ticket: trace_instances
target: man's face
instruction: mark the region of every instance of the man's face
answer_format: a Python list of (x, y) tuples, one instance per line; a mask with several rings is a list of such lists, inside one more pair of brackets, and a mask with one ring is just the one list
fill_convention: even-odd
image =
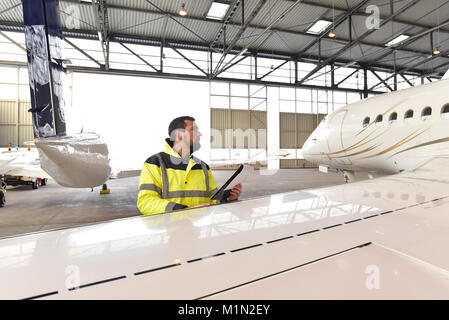
[(194, 121), (189, 120), (185, 120), (186, 128), (185, 126), (185, 131), (183, 139), (184, 140), (189, 143), (190, 148), (192, 153), (195, 151), (199, 150), (201, 146), (200, 142), (201, 132), (200, 132), (198, 127)]

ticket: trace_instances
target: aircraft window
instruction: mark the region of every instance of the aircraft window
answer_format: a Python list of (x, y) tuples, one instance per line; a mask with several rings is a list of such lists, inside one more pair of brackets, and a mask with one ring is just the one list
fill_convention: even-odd
[(370, 122), (370, 118), (368, 117), (366, 117), (363, 122), (363, 127), (364, 127), (368, 126)]
[(449, 103), (446, 103), (443, 107), (442, 109), (441, 107), (441, 112), (442, 114), (449, 113)]
[(390, 123), (391, 123), (397, 120), (397, 114), (398, 113), (394, 112), (390, 115), (389, 119)]
[(424, 121), (430, 118), (430, 117), (432, 113), (432, 109), (431, 107), (427, 107), (423, 110), (422, 115), (422, 117), (421, 117)]
[(375, 122), (377, 123), (381, 123), (383, 121), (383, 117), (380, 113), (380, 115), (378, 115)]
[(411, 118), (413, 118), (414, 113), (413, 110), (408, 110), (406, 113), (404, 118), (406, 119)]

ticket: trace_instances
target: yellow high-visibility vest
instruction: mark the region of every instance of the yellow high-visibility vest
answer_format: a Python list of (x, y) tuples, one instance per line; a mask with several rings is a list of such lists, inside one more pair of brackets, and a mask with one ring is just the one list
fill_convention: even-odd
[(147, 159), (143, 167), (140, 177), (137, 205), (140, 211), (144, 215), (149, 215), (186, 208), (191, 206), (208, 202), (217, 203), (209, 198), (217, 191), (217, 184), (208, 165), (197, 158), (192, 156), (188, 159), (183, 160), (179, 154), (173, 150), (171, 140), (166, 138), (165, 147), (165, 151), (154, 155)]

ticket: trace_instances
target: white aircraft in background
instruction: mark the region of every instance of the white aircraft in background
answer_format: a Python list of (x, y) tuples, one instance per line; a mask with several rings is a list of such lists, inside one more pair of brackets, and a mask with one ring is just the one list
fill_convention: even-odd
[(18, 185), (31, 184), (33, 189), (37, 189), (39, 185), (45, 185), (47, 180), (50, 176), (45, 171), (40, 168), (39, 155), (36, 149), (29, 148), (27, 149), (14, 149), (9, 146), (8, 150), (2, 151), (0, 154), (0, 207), (4, 205), (6, 201), (6, 185)]
[(329, 167), (343, 170), (349, 182), (355, 180), (354, 171), (360, 171), (377, 172), (389, 174), (412, 170), (438, 156), (449, 156), (449, 94), (449, 70), (441, 81), (377, 96), (351, 104), (326, 116), (304, 144), (302, 153), (305, 159), (322, 167)]
[(30, 147), (25, 149), (12, 148), (8, 148), (8, 150), (5, 150), (0, 153), (0, 176), (19, 176), (39, 178), (44, 178), (48, 179), (49, 175), (45, 171), (41, 169), (40, 164), (38, 151), (35, 149)]

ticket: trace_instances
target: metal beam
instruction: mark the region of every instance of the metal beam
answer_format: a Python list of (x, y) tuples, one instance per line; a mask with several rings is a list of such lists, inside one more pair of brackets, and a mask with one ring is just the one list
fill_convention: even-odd
[(356, 70), (347, 76), (345, 78), (335, 85), (335, 87), (337, 87), (342, 83), (348, 79), (352, 76), (357, 72), (361, 69), (360, 68), (356, 68), (358, 69), (354, 69)]
[(92, 61), (97, 64), (98, 64), (102, 69), (104, 65), (99, 62), (83, 50), (82, 49), (78, 47), (70, 41), (65, 37), (64, 40), (66, 42), (81, 53)]
[(11, 10), (16, 8), (17, 7), (21, 6), (23, 4), (20, 2), (15, 5), (13, 5), (13, 6), (1, 11), (0, 10), (0, 15), (2, 15), (2, 14), (7, 12)]
[[(443, 52), (439, 55), (435, 55), (428, 58), (423, 61), (419, 61), (419, 62), (411, 66), (404, 68), (397, 72), (396, 72), (388, 77), (388, 78), (384, 80), (386, 81), (390, 79), (398, 74), (400, 74), (415, 67), (419, 65), (422, 65), (429, 62), (437, 57), (438, 57), (441, 55), (448, 55), (449, 53), (449, 52)], [(374, 89), (376, 87), (382, 83), (377, 83), (377, 84), (371, 87), (370, 90)]]
[[(110, 34), (110, 41), (143, 45), (160, 46), (161, 42), (161, 39), (148, 37), (144, 39), (136, 36), (117, 34)], [(178, 49), (187, 49), (210, 52), (210, 48), (208, 46), (201, 43), (190, 42), (183, 42), (178, 40), (168, 39), (165, 42)], [(66, 37), (70, 37), (84, 39), (98, 40), (98, 36), (93, 31), (87, 30), (78, 30), (75, 32), (72, 30), (63, 30), (63, 32)], [(292, 57), (286, 54), (278, 53), (266, 50), (261, 50), (257, 52), (260, 57), (264, 57), (282, 60), (292, 60)], [(370, 63), (370, 68), (381, 71), (391, 72), (391, 66), (384, 64), (374, 63)], [(24, 28), (23, 27), (10, 25), (4, 26), (3, 30), (18, 32), (23, 32)], [(310, 54), (310, 58), (303, 58), (295, 61), (300, 62), (317, 63), (318, 58)], [(421, 75), (424, 70), (416, 69), (409, 69), (404, 73), (415, 76)], [(98, 61), (93, 58), (84, 51), (70, 42), (72, 45), (84, 55), (97, 64), (101, 65)], [(336, 66), (348, 65), (351, 61), (344, 59), (336, 59), (335, 62)], [(257, 53), (251, 53), (253, 57)], [(2, 29), (1, 24), (0, 29)]]
[(143, 62), (157, 72), (161, 72), (163, 71), (159, 70), (156, 68), (151, 64), (144, 59), (139, 55), (132, 50), (124, 44), (120, 42), (118, 43), (121, 45), (127, 50), (134, 55)]
[[(202, 81), (210, 81), (209, 77), (197, 75), (180, 74), (170, 73), (163, 73), (144, 71), (133, 70), (111, 69), (107, 70), (99, 68), (71, 66), (66, 67), (75, 72), (116, 75), (145, 77), (162, 78), (178, 79)], [(215, 81), (226, 82), (245, 83), (262, 85), (283, 86), (288, 87), (313, 89), (324, 90), (330, 90), (346, 92), (363, 93), (363, 90), (347, 88), (333, 88), (325, 86), (307, 85), (301, 85), (299, 86), (293, 83), (289, 83), (269, 81), (258, 81), (246, 79), (230, 78), (224, 78), (218, 77), (212, 80)], [(369, 91), (370, 94), (383, 94), (384, 92), (371, 90), (373, 91)]]
[[(149, 38), (143, 39), (135, 37), (131, 37), (126, 35), (111, 35), (111, 41), (144, 45), (148, 45), (159, 46), (161, 40), (157, 38)], [(175, 47), (179, 49), (189, 49), (194, 50), (205, 51), (210, 52), (209, 48), (200, 44), (202, 43), (183, 42), (176, 40), (171, 39), (167, 39), (165, 43), (169, 43), (171, 47)], [(257, 53), (258, 56), (281, 60), (292, 60), (291, 56), (278, 54), (274, 54), (273, 51), (259, 50)], [(376, 69), (382, 71), (390, 71), (393, 69), (388, 65), (384, 65), (376, 63), (370, 63), (370, 68)], [(306, 59), (305, 58), (298, 60), (301, 62), (315, 63), (318, 61), (318, 57), (310, 55), (310, 58)], [(349, 60), (341, 59), (335, 60), (335, 64), (340, 66), (349, 64), (351, 62)], [(409, 70), (409, 73), (420, 74), (422, 73), (422, 70)], [(249, 52), (246, 54), (251, 54), (255, 57), (256, 53)]]
[[(176, 19), (169, 13), (165, 11), (149, 0), (145, 0), (147, 3), (154, 7), (161, 13), (165, 15), (175, 22), (180, 25), (187, 30), (193, 34), (197, 37), (204, 42), (207, 42), (207, 40), (196, 32), (191, 29)], [(139, 8), (138, 11), (141, 11)]]
[[(157, 11), (145, 9), (140, 9), (123, 6), (108, 4), (108, 8), (111, 9), (123, 10), (127, 11), (148, 13), (153, 14), (159, 14), (165, 16), (170, 19), (175, 19), (175, 15), (168, 13), (164, 11)], [(274, 28), (270, 30), (279, 32), (292, 34), (306, 36), (312, 38), (316, 38), (315, 36), (302, 32)], [(16, 24), (8, 25), (5, 21), (3, 28), (4, 30), (11, 31), (19, 31), (23, 32), (23, 27)], [(221, 23), (203, 18), (188, 16), (190, 17), (180, 19), (185, 19), (199, 21), (206, 21), (212, 24), (219, 24)], [(367, 43), (360, 40), (359, 44), (375, 47), (384, 48), (383, 46), (372, 43)], [(74, 3), (85, 6), (91, 6), (90, 4), (84, 3), (80, 3), (79, 0), (63, 0), (66, 2)], [(425, 55), (428, 52), (421, 52), (413, 50), (403, 49), (401, 51)], [(93, 35), (91, 30), (81, 32), (77, 31), (84, 35), (84, 37), (92, 37)], [(75, 33), (73, 30), (63, 30), (64, 34), (69, 36), (74, 37)], [(294, 59), (294, 57), (291, 53), (287, 53), (273, 52), (273, 55), (279, 55), (277, 54), (287, 55)], [(251, 28), (261, 29), (264, 27), (258, 26), (250, 25)], [(201, 46), (209, 48), (208, 44), (204, 43), (200, 43)], [(238, 24), (229, 23), (228, 25), (236, 26), (240, 27), (240, 25)], [(177, 41), (181, 43), (183, 41)]]
[[(349, 11), (348, 11), (343, 15), (337, 18), (337, 21), (332, 25), (326, 28), (315, 40), (310, 43), (303, 49), (297, 54), (297, 58), (299, 58), (304, 55), (305, 51), (306, 52), (315, 45), (324, 37), (326, 37), (331, 28), (335, 28), (342, 24), (349, 17), (371, 0), (363, 0), (362, 2)], [(332, 6), (328, 8), (328, 9), (332, 9)], [(308, 3), (304, 1), (303, 1), (303, 3)]]
[[(235, 57), (228, 62), (228, 64), (230, 63), (236, 58), (244, 52), (246, 52), (253, 44), (259, 40), (261, 36), (271, 29), (272, 29), (273, 25), (274, 25), (282, 19), (290, 12), (294, 9), (295, 6), (299, 4), (302, 0), (296, 0), (294, 3), (285, 10), (274, 20), (253, 40), (250, 44), (246, 45), (244, 49)], [(250, 17), (251, 21), (252, 20), (254, 12), (254, 10)], [(258, 12), (254, 13), (257, 14), (257, 13)]]
[(94, 13), (98, 35), (98, 36), (103, 53), (105, 64), (106, 70), (109, 69), (109, 23), (108, 18), (107, 5), (106, 0), (92, 0), (92, 6)]
[[(223, 20), (222, 26), (221, 27), (214, 38), (214, 39), (210, 45), (211, 48), (215, 47), (217, 43), (224, 31), (226, 27), (230, 22), (230, 21), (240, 4), (241, 0), (232, 0), (232, 2), (228, 5), (230, 5)], [(243, 18), (243, 13), (242, 14), (242, 20)], [(242, 6), (242, 10), (243, 12), (243, 7)]]
[(195, 67), (200, 71), (207, 76), (208, 76), (208, 73), (206, 72), (197, 65), (191, 60), (184, 55), (178, 50), (175, 48), (168, 45), (168, 47), (169, 47), (177, 53), (187, 61)]
[(217, 75), (218, 75), (226, 71), (232, 67), (236, 65), (244, 60), (249, 57), (251, 56), (249, 55), (244, 55), (244, 56), (235, 62), (222, 69), (221, 69)]
[(377, 78), (382, 82), (379, 83), (383, 83), (390, 91), (395, 91), (394, 89), (389, 86), (386, 82), (388, 79), (384, 80), (374, 71), (372, 70), (370, 70), (376, 77)]
[[(206, 21), (212, 24), (221, 24), (221, 22), (200, 17), (191, 16), (185, 17), (180, 17), (175, 14), (163, 11), (158, 7), (158, 11), (140, 8), (136, 8), (119, 5), (108, 4), (108, 8), (113, 9), (152, 14), (162, 14), (167, 16), (171, 19), (175, 19), (179, 23), (175, 18), (185, 19), (197, 21)], [(282, 32), (316, 38), (315, 36), (302, 32), (288, 30), (275, 28), (270, 29), (274, 31)], [(303, 1), (301, 3), (309, 5), (331, 9), (333, 6), (318, 4), (320, 3), (312, 3), (309, 1)], [(364, 45), (382, 48), (384, 48), (384, 46), (373, 43), (367, 43), (360, 40), (359, 45)], [(421, 52), (414, 50), (402, 49), (402, 51), (419, 54), (418, 53), (425, 55), (428, 52)], [(80, 3), (79, 0), (62, 0), (66, 2), (75, 3), (81, 5), (90, 5), (85, 3)], [(257, 29), (263, 29), (264, 27), (250, 24), (249, 27)], [(238, 27), (242, 26), (240, 24), (232, 23), (228, 23), (228, 25)], [(282, 53), (288, 55), (295, 59), (295, 56), (290, 53)], [(338, 10), (342, 10), (346, 12), (351, 12), (346, 9), (338, 8)], [(353, 12), (362, 15), (367, 15), (363, 12)], [(286, 0), (292, 2), (296, 2), (296, 0)], [(408, 23), (396, 20), (395, 21), (403, 23)], [(427, 28), (427, 26), (421, 26), (419, 27)], [(217, 49), (213, 48), (216, 53)], [(181, 24), (183, 27), (187, 28), (187, 27)], [(201, 44), (204, 46), (206, 43)], [(341, 38), (340, 38), (342, 40), (346, 40)], [(193, 32), (192, 30), (189, 31)]]
[[(329, 64), (335, 61), (335, 59), (343, 53), (354, 45), (358, 43), (363, 39), (378, 29), (372, 29), (367, 31), (358, 38), (351, 42), (347, 44), (335, 54), (328, 58), (322, 63), (319, 63), (317, 67), (316, 67), (311, 71), (304, 77), (299, 81), (300, 85), (312, 75), (324, 66)], [(401, 14), (419, 2), (419, 0), (414, 0), (410, 2), (410, 3), (391, 15), (380, 23), (380, 28), (387, 23), (391, 21), (397, 16)]]
[(272, 70), (271, 70), (267, 73), (261, 77), (260, 78), (256, 78), (256, 80), (261, 80), (272, 73), (280, 68), (288, 62), (290, 61), (288, 60), (285, 61), (276, 67)]
[(252, 11), (249, 16), (246, 20), (245, 24), (241, 26), (239, 30), (230, 43), (225, 49), (218, 63), (217, 64), (215, 69), (213, 73), (213, 78), (217, 75), (222, 64), (227, 55), (232, 49), (240, 38), (241, 36), (248, 27), (251, 22), (255, 17), (263, 6), (264, 6), (267, 1), (268, 0), (259, 0), (258, 4), (256, 6)]
[[(397, 44), (390, 47), (388, 47), (384, 48), (389, 52), (387, 52), (383, 55), (379, 57), (376, 57), (376, 61), (380, 61), (392, 53), (388, 50), (394, 49), (395, 50), (400, 50), (404, 51), (404, 47), (416, 41), (429, 33), (432, 34), (434, 30), (440, 29), (445, 26), (449, 25), (449, 19), (447, 19), (440, 25), (424, 31), (416, 35), (404, 40), (400, 43)], [(431, 48), (430, 52), (434, 51), (433, 50), (433, 40), (431, 35), (430, 38), (431, 42), (430, 46)], [(402, 32), (407, 34), (407, 31)]]
[[(425, 29), (429, 28), (429, 25), (421, 24), (416, 22), (413, 22), (401, 19), (395, 19), (395, 22), (414, 27), (417, 27)], [(313, 0), (304, 0), (303, 3), (309, 5), (316, 7), (319, 7), (327, 9), (332, 9), (332, 5), (326, 4), (324, 2), (322, 3), (313, 2)], [(354, 15), (368, 16), (367, 12), (361, 11), (362, 12), (358, 11), (359, 12), (354, 12)], [(347, 9), (343, 7), (335, 7), (335, 10), (339, 10), (341, 11), (348, 12), (348, 9)], [(388, 18), (388, 16), (383, 16), (383, 15), (379, 17), (380, 21)], [(440, 30), (440, 32), (449, 33), (449, 31), (447, 30)], [(444, 3), (440, 6), (440, 7), (447, 4), (449, 1), (448, 1)], [(335, 1), (335, 5), (338, 5), (339, 1)], [(394, 0), (397, 2), (403, 1), (401, 0)], [(295, 1), (293, 0), (285, 0), (288, 1)]]
[(1, 31), (0, 30), (0, 35), (1, 35), (12, 43), (16, 45), (18, 47), (25, 52), (26, 52), (26, 48), (24, 47), (13, 39), (11, 38), (3, 32)]
[[(446, 62), (437, 66), (432, 69), (437, 70), (439, 69), (442, 68), (449, 66), (449, 61)], [(445, 70), (444, 72), (443, 70), (443, 74), (448, 71), (449, 70)], [(436, 72), (432, 72), (433, 75)]]
[(409, 81), (404, 75), (400, 74), (400, 76), (412, 87), (415, 85)]
[[(135, 8), (117, 5), (108, 4), (108, 8), (120, 10), (145, 13), (154, 14), (162, 14), (170, 18), (180, 18), (180, 17), (171, 13), (157, 11), (145, 9)], [(272, 31), (291, 34), (304, 36), (316, 39), (316, 36), (305, 32), (295, 31), (287, 30), (289, 29), (270, 28)], [(220, 24), (222, 23), (215, 20), (206, 19), (201, 17), (187, 16), (189, 17), (183, 17), (180, 19), (184, 19), (196, 21), (206, 21), (212, 24)], [(369, 43), (361, 41), (358, 44), (377, 47), (384, 48), (384, 46), (373, 43)], [(248, 27), (263, 30), (259, 33), (262, 34), (265, 27), (264, 26), (254, 25), (250, 24)], [(227, 26), (232, 26), (238, 28), (242, 26), (240, 24), (228, 22)], [(404, 49), (403, 51), (406, 51), (412, 53), (420, 53), (425, 54), (427, 53), (412, 50), (408, 50)], [(76, 2), (80, 0), (63, 0), (70, 2)], [(296, 58), (290, 53), (283, 53), (287, 54), (293, 58)], [(217, 52), (217, 48), (211, 48), (216, 52)], [(342, 40), (347, 40), (345, 39), (339, 38)], [(300, 2), (304, 4), (304, 1)], [(247, 49), (252, 49), (251, 47)], [(201, 44), (205, 45), (206, 43)]]

